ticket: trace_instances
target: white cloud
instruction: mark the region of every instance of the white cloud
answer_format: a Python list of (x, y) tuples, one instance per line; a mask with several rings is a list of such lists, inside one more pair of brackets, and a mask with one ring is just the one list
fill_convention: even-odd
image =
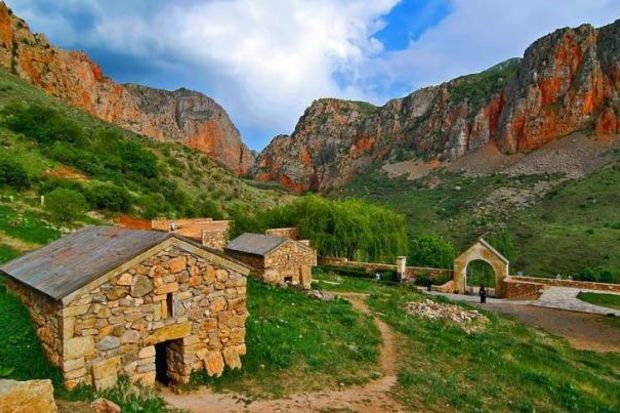
[[(62, 44), (74, 47), (96, 47), (145, 59), (167, 76), (165, 84), (184, 86), (205, 92), (223, 105), (243, 132), (252, 135), (251, 147), (260, 148), (267, 143), (272, 134), (290, 132), (304, 109), (316, 98), (328, 96), (371, 100), (380, 104), (397, 93), (407, 93), (418, 87), (443, 81), (459, 75), (481, 70), (509, 57), (522, 55), (525, 48), (538, 37), (560, 27), (590, 22), (599, 25), (610, 22), (620, 14), (620, 0), (451, 0), (451, 14), (417, 38), (405, 51), (383, 52), (383, 45), (372, 37), (383, 25), (381, 18), (393, 8), (398, 0), (208, 0), (64, 0), (53, 5), (42, 0), (8, 0), (16, 12), (32, 22), (35, 29), (47, 32), (52, 40), (61, 39)], [(77, 26), (75, 15), (79, 12), (95, 17), (87, 29)]]
[(428, 30), (405, 50), (387, 54), (378, 59), (374, 59), (366, 68), (367, 82), (372, 83), (382, 79), (388, 83), (393, 82), (406, 82), (412, 89), (442, 82), (461, 75), (480, 71), (508, 58), (522, 56), (526, 48), (535, 40), (559, 28), (589, 23), (598, 26), (610, 23), (620, 17), (620, 1), (610, 0), (451, 0), (452, 12), (437, 25)]

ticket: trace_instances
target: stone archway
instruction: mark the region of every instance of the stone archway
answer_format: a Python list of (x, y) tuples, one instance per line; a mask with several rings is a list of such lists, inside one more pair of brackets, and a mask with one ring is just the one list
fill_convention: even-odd
[(505, 293), (504, 280), (509, 274), (509, 261), (489, 244), (485, 240), (481, 238), (454, 260), (454, 282), (455, 292), (465, 295), (467, 279), (467, 267), (470, 262), (478, 260), (485, 261), (493, 268), (495, 275), (495, 297), (503, 297)]

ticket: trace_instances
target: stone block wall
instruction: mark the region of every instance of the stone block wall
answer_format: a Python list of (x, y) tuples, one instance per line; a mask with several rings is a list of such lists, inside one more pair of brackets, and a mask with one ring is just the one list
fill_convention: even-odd
[(174, 224), (175, 229), (174, 233), (201, 243), (203, 245), (216, 250), (223, 250), (229, 239), (230, 220), (214, 220), (211, 218), (201, 218), (199, 219), (158, 220), (153, 220), (151, 224), (153, 230), (165, 232), (169, 232), (171, 224)]
[(612, 292), (620, 293), (620, 284), (601, 283), (595, 282), (573, 280), (548, 278), (525, 276), (511, 276), (510, 278), (514, 281), (527, 282), (531, 282), (554, 286), (587, 289)]
[(504, 278), (504, 298), (516, 300), (529, 300), (538, 299), (542, 293), (545, 287), (545, 284), (536, 282), (516, 280), (511, 277)]
[(264, 271), (263, 278), (268, 282), (278, 284), (284, 284), (289, 276), (293, 285), (300, 285), (306, 288), (310, 288), (312, 280), (311, 268), (317, 265), (317, 258), (316, 251), (305, 246), (297, 242), (287, 242), (265, 256)]
[(20, 300), (29, 310), (30, 315), (43, 348), (49, 360), (54, 364), (58, 366), (61, 362), (62, 346), (61, 338), (62, 320), (60, 303), (45, 295), (9, 277), (5, 277), (5, 282), (6, 288)]
[(274, 228), (266, 230), (264, 234), (274, 236), (286, 238), (293, 240), (300, 240), (299, 230), (295, 227), (286, 227), (284, 228)]
[(79, 383), (93, 384), (98, 388), (104, 388), (113, 384), (121, 372), (144, 384), (153, 384), (156, 376), (155, 357), (155, 344), (166, 342), (168, 376), (173, 383), (188, 383), (192, 371), (204, 369), (211, 375), (221, 375), (225, 366), (236, 368), (241, 366), (240, 356), (245, 355), (246, 277), (174, 246), (170, 246), (99, 286), (77, 297), (62, 310), (63, 339), (62, 366), (66, 386), (71, 389)]

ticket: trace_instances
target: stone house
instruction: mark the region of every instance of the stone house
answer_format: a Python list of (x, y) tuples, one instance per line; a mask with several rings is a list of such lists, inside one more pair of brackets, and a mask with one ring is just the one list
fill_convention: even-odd
[(45, 351), (50, 360), (62, 370), (66, 388), (71, 389), (80, 383), (91, 384), (100, 389), (114, 384), (119, 374), (125, 374), (137, 381), (150, 385), (157, 380), (166, 384), (187, 383), (193, 371), (204, 369), (211, 375), (220, 375), (226, 366), (238, 369), (241, 365), (240, 356), (245, 355), (246, 285), (249, 269), (244, 265), (175, 234), (124, 229), (116, 227), (96, 226), (85, 228), (2, 266), (0, 271), (6, 275), (6, 288), (19, 298), (28, 308)]
[(254, 273), (266, 282), (274, 284), (287, 284), (300, 285), (307, 289), (311, 287), (312, 277), (312, 267), (317, 265), (317, 254), (315, 250), (305, 243), (287, 238), (270, 235), (245, 233), (230, 242), (223, 251), (228, 255), (252, 267)]

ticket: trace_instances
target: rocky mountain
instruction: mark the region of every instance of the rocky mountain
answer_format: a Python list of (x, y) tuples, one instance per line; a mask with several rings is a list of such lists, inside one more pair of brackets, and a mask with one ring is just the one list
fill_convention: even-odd
[(325, 191), (343, 185), (375, 163), (388, 160), (423, 159), (432, 164), (456, 159), (486, 145), (491, 141), (505, 154), (532, 151), (553, 140), (576, 131), (591, 131), (597, 134), (617, 133), (619, 128), (620, 100), (620, 20), (608, 26), (595, 28), (590, 25), (561, 29), (538, 40), (527, 49), (522, 59), (511, 59), (480, 73), (458, 78), (437, 86), (426, 87), (402, 98), (392, 100), (379, 108), (366, 103), (329, 99), (316, 100), (305, 112), (291, 135), (278, 135), (259, 156), (253, 169), (256, 179), (277, 181), (296, 191), (313, 190)]
[(239, 133), (223, 108), (212, 99), (197, 92), (181, 89), (174, 91), (157, 90), (142, 86), (118, 84), (104, 75), (101, 69), (85, 53), (78, 51), (66, 51), (51, 45), (44, 35), (33, 33), (24, 21), (12, 13), (5, 3), (0, 1), (0, 66), (7, 68), (27, 81), (53, 95), (99, 118), (116, 124), (133, 132), (163, 141), (178, 142), (206, 153), (237, 174), (244, 174), (253, 163), (253, 154), (242, 141)]

